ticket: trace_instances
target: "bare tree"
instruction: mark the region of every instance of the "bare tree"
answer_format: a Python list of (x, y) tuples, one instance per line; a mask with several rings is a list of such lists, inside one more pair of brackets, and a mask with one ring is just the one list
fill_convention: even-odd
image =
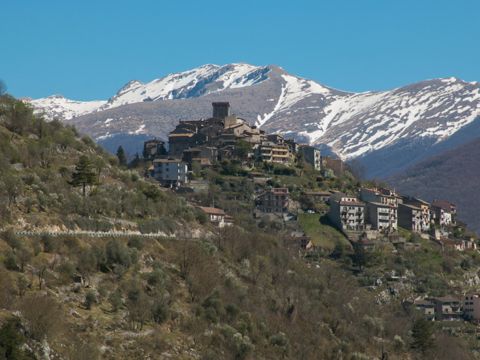
[(20, 310), (27, 323), (27, 327), (28, 331), (32, 337), (40, 341), (46, 338), (50, 341), (56, 337), (56, 335), (64, 333), (63, 313), (59, 304), (56, 303), (55, 300), (50, 297), (45, 295), (35, 294), (36, 295), (25, 296), (20, 304)]

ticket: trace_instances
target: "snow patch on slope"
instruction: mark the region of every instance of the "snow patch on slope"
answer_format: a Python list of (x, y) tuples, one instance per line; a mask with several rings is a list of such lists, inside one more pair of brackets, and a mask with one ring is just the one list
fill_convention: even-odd
[[(480, 116), (480, 89), (454, 78), (427, 81), (386, 92), (351, 96), (333, 103), (329, 106), (335, 108), (333, 112), (333, 121), (317, 131), (306, 133), (314, 144), (323, 142), (334, 148), (344, 159), (352, 159), (373, 151), (392, 145), (400, 139), (410, 139), (426, 137), (433, 137), (437, 143), (444, 140)], [(328, 114), (319, 124), (328, 122), (329, 118)], [(355, 100), (360, 100), (356, 105)]]
[[(313, 81), (285, 74), (280, 75), (284, 81), (281, 89), (281, 93), (275, 106), (272, 112), (257, 116), (256, 124), (261, 127), (274, 116), (284, 111), (287, 111), (299, 102), (311, 95), (319, 94), (326, 96), (331, 96), (331, 90)], [(302, 108), (317, 108), (316, 107), (307, 107)]]
[[(104, 110), (128, 104), (150, 101), (186, 98), (224, 90), (230, 88), (238, 88), (251, 86), (263, 80), (261, 74), (256, 73), (262, 69), (267, 69), (247, 64), (234, 64), (221, 66), (209, 64), (187, 71), (168, 75), (145, 84), (136, 81), (129, 83), (105, 104), (98, 110)], [(206, 88), (211, 85), (211, 89)]]
[(106, 103), (106, 101), (86, 101), (86, 102), (70, 100), (60, 95), (54, 95), (49, 97), (40, 99), (31, 100), (26, 102), (31, 103), (35, 110), (35, 113), (42, 115), (48, 120), (59, 119), (66, 120), (70, 120), (75, 117), (90, 113), (96, 110)]

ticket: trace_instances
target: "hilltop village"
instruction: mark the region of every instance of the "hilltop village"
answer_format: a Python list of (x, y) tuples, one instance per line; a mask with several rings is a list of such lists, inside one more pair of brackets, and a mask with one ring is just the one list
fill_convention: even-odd
[(470, 359), (471, 351), (480, 359), (477, 334), (480, 315), (480, 255), (477, 237), (458, 219), (456, 206), (442, 199), (428, 202), (397, 192), (381, 182), (358, 180), (355, 165), (327, 156), (318, 149), (261, 130), (230, 113), (229, 103), (214, 103), (212, 118), (180, 122), (165, 142), (155, 138), (145, 142), (143, 152), (129, 161), (122, 147), (114, 157), (73, 127), (36, 117), (26, 104), (7, 95), (0, 98), (0, 233), (0, 359), (4, 353), (26, 355), (15, 358), (96, 359), (176, 358), (195, 359), (357, 359), (380, 358), (399, 359)]
[[(242, 200), (250, 204), (251, 216), (261, 223), (267, 219), (290, 229), (292, 241), (307, 255), (323, 250), (321, 245), (308, 234), (321, 222), (339, 231), (355, 251), (370, 252), (386, 243), (391, 244), (394, 250), (401, 248), (420, 248), (420, 242), (407, 240), (412, 237), (431, 242), (445, 251), (477, 251), (477, 240), (457, 218), (457, 206), (446, 200), (435, 200), (431, 203), (416, 197), (399, 193), (382, 184), (357, 182), (346, 188), (344, 179), (352, 179), (351, 170), (342, 160), (328, 156), (323, 156), (318, 148), (304, 144), (299, 144), (278, 134), (269, 134), (231, 113), (229, 102), (213, 102), (212, 117), (198, 120), (181, 121), (168, 136), (168, 151), (165, 142), (155, 139), (145, 142), (143, 156), (150, 164), (145, 175), (158, 181), (162, 185), (184, 195), (195, 206), (203, 212), (213, 226), (220, 228), (233, 225), (235, 220), (231, 213), (217, 205), (220, 199), (229, 197), (227, 190), (218, 196), (217, 203), (214, 196), (200, 204), (194, 194), (212, 187), (211, 169), (217, 167), (225, 177), (240, 177), (248, 180), (253, 193)], [(474, 294), (465, 294), (465, 300), (454, 297), (424, 298), (410, 299), (412, 304), (426, 314), (429, 319), (441, 319), (464, 318), (480, 320), (480, 297)], [(306, 187), (290, 181), (289, 176), (296, 174), (312, 180)], [(280, 175), (285, 183), (275, 183), (271, 175)], [(315, 223), (304, 226), (309, 216), (317, 216)]]

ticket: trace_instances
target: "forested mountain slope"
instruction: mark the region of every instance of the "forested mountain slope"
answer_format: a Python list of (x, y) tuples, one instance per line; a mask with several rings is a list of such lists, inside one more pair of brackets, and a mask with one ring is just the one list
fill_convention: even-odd
[(423, 197), (428, 200), (448, 198), (458, 205), (459, 217), (477, 231), (480, 231), (480, 217), (478, 212), (480, 201), (479, 187), (480, 183), (480, 139), (478, 138), (467, 143), (429, 158), (409, 168), (404, 172), (397, 174), (391, 179), (391, 183), (401, 191)]

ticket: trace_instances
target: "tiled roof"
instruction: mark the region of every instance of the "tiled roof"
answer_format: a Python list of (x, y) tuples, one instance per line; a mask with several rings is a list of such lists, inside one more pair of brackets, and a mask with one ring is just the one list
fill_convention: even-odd
[(415, 300), (414, 303), (415, 305), (420, 306), (434, 306), (434, 303), (431, 301), (424, 299), (420, 300)]
[(288, 188), (274, 188), (270, 190), (272, 191), (271, 192), (275, 194), (287, 194), (289, 193)]
[(422, 211), (422, 209), (413, 205), (401, 203), (400, 202), (399, 207), (404, 207), (409, 208), (413, 210)]
[(365, 206), (365, 203), (364, 203), (360, 201), (340, 201), (339, 203), (340, 205), (353, 206)]
[(388, 204), (377, 202), (366, 202), (369, 204), (379, 207), (391, 208), (395, 208), (397, 207), (393, 204)]
[(319, 192), (311, 191), (307, 191), (303, 193), (306, 195), (317, 196), (330, 196), (333, 194), (327, 191), (317, 191)]
[(224, 215), (225, 217), (225, 213), (224, 210), (218, 208), (210, 207), (203, 207), (199, 206), (198, 208), (207, 214), (216, 215)]
[(180, 159), (156, 159), (152, 162), (157, 163), (182, 163), (182, 160)]
[(455, 205), (445, 200), (436, 200), (432, 202), (432, 206), (440, 208), (449, 212), (453, 209), (451, 208), (456, 206)]
[(457, 298), (452, 296), (445, 296), (441, 297), (436, 297), (432, 299), (434, 301), (446, 303), (449, 302), (457, 302), (461, 301)]
[(173, 133), (169, 134), (169, 137), (191, 137), (195, 134), (191, 133)]

